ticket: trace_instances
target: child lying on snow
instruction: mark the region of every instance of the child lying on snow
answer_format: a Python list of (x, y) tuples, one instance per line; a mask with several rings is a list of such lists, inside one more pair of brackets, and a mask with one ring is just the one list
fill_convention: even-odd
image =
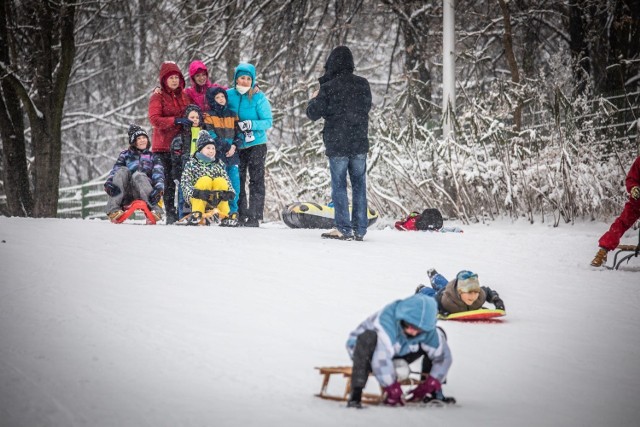
[(505, 310), (505, 306), (498, 293), (490, 288), (479, 284), (478, 275), (470, 271), (464, 270), (459, 272), (454, 280), (449, 281), (442, 275), (432, 268), (428, 270), (427, 274), (430, 279), (431, 287), (420, 284), (415, 292), (434, 297), (438, 304), (438, 310), (440, 314), (444, 316), (455, 313), (480, 309), (485, 301), (495, 305), (495, 309)]

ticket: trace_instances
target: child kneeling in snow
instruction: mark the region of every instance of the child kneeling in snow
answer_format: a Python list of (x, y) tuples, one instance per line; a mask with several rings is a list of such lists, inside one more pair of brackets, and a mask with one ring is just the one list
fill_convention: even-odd
[(422, 381), (414, 388), (408, 392), (408, 401), (415, 402), (426, 401), (434, 399), (447, 400), (442, 394), (442, 386), (452, 362), (451, 353), (443, 330), (436, 327), (437, 304), (433, 298), (421, 294), (417, 294), (405, 299), (393, 302), (365, 320), (350, 334), (346, 346), (353, 363), (351, 382), (351, 391), (347, 407), (361, 408), (362, 393), (371, 371), (384, 390), (384, 403), (391, 406), (404, 405), (404, 393), (401, 387), (399, 375), (395, 368), (401, 358), (408, 364), (423, 356), (422, 371)]
[(191, 213), (180, 220), (175, 224), (182, 225), (208, 225), (204, 215), (207, 207), (214, 210), (214, 214), (220, 219), (226, 218), (229, 213), (229, 202), (235, 195), (222, 162), (216, 159), (215, 141), (207, 131), (202, 130), (198, 136), (196, 152), (186, 165), (182, 174), (181, 185), (185, 201), (191, 205)]
[(416, 293), (434, 297), (437, 302), (439, 313), (444, 316), (455, 313), (480, 309), (486, 301), (494, 305), (496, 309), (505, 310), (505, 307), (497, 292), (486, 286), (480, 286), (477, 274), (470, 271), (464, 270), (459, 272), (454, 280), (449, 281), (442, 275), (432, 268), (427, 273), (430, 280), (431, 288), (420, 284), (416, 290)]
[(107, 205), (107, 216), (114, 222), (124, 214), (123, 207), (137, 199), (142, 200), (148, 204), (156, 221), (161, 219), (163, 212), (158, 205), (164, 191), (164, 170), (161, 159), (156, 155), (150, 152), (150, 141), (146, 132), (139, 126), (133, 124), (128, 128), (129, 148), (120, 153), (104, 185), (105, 192), (110, 196)]

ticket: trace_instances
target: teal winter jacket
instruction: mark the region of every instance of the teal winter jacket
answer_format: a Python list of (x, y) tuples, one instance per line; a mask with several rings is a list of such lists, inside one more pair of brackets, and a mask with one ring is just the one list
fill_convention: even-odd
[(251, 128), (255, 137), (254, 141), (247, 143), (244, 139), (243, 134), (243, 141), (239, 148), (243, 149), (258, 145), (267, 143), (267, 137), (266, 130), (272, 127), (272, 113), (270, 104), (265, 94), (261, 91), (250, 96), (248, 92), (242, 95), (235, 89), (235, 84), (238, 73), (242, 71), (249, 73), (252, 79), (252, 90), (255, 84), (256, 69), (252, 64), (242, 63), (236, 67), (233, 80), (233, 87), (227, 90), (228, 103), (228, 107), (237, 113), (240, 121), (251, 120)]

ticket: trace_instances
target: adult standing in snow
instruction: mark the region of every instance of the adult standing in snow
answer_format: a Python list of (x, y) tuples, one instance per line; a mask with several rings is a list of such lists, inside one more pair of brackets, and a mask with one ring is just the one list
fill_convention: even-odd
[(152, 144), (152, 152), (160, 157), (164, 168), (165, 178), (165, 189), (163, 197), (166, 214), (166, 224), (173, 224), (177, 219), (177, 211), (175, 205), (175, 184), (172, 178), (172, 165), (170, 148), (172, 140), (181, 132), (183, 126), (191, 128), (192, 124), (189, 120), (183, 117), (186, 107), (189, 103), (186, 94), (184, 93), (185, 83), (184, 77), (176, 63), (171, 61), (166, 61), (161, 65), (159, 75), (161, 93), (153, 93), (150, 99), (148, 111), (149, 119), (153, 127)]
[[(240, 63), (235, 69), (233, 81), (233, 87), (227, 90), (228, 105), (229, 109), (236, 112), (239, 119), (238, 126), (242, 132), (242, 141), (239, 145), (239, 151), (240, 163), (239, 167), (240, 177), (240, 192), (238, 202), (239, 225), (249, 227), (259, 227), (259, 221), (263, 219), (265, 199), (265, 170), (267, 147), (267, 136), (266, 132), (272, 125), (272, 115), (270, 103), (264, 93), (255, 91), (256, 71), (254, 65), (247, 63)], [(249, 177), (249, 197), (247, 197), (246, 189), (247, 173)]]
[(607, 252), (616, 249), (622, 236), (640, 217), (640, 157), (637, 156), (627, 175), (625, 183), (627, 191), (629, 194), (629, 199), (626, 203), (621, 214), (613, 223), (610, 228), (599, 240), (599, 249), (591, 263), (593, 267), (600, 267), (607, 261)]
[(441, 388), (452, 362), (451, 353), (447, 344), (444, 331), (436, 326), (437, 303), (433, 298), (419, 293), (403, 300), (398, 300), (388, 305), (362, 322), (350, 335), (347, 344), (347, 349), (353, 361), (351, 384), (351, 392), (347, 406), (361, 408), (362, 392), (371, 371), (385, 391), (384, 403), (391, 406), (404, 405), (404, 396), (393, 361), (403, 360), (410, 363), (423, 356), (422, 381), (413, 389), (408, 392), (409, 401), (421, 401), (426, 398), (445, 400)]
[[(347, 46), (337, 46), (330, 54), (324, 67), (326, 73), (319, 78), (320, 86), (319, 90), (314, 92), (308, 104), (306, 114), (312, 121), (325, 118), (323, 137), (331, 175), (332, 200), (335, 212), (334, 220), (335, 226), (332, 230), (322, 234), (322, 237), (343, 240), (362, 240), (367, 230), (366, 159), (369, 150), (368, 129), (368, 115), (372, 103), (370, 87), (366, 79), (353, 74), (355, 66), (352, 54)], [(350, 219), (347, 189), (347, 172), (350, 179), (352, 190), (352, 213)]]
[(209, 79), (208, 69), (202, 61), (194, 60), (189, 66), (189, 74), (192, 85), (184, 90), (189, 98), (191, 103), (198, 105), (203, 112), (212, 108), (208, 105), (206, 95), (207, 89), (212, 88), (222, 88), (226, 90), (227, 88), (215, 83), (211, 83)]

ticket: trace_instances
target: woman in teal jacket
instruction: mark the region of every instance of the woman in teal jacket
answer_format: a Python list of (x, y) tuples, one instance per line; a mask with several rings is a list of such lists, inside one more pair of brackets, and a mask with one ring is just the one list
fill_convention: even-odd
[[(238, 126), (243, 133), (243, 140), (239, 147), (240, 165), (240, 191), (238, 203), (239, 224), (248, 227), (259, 227), (259, 221), (263, 219), (265, 199), (265, 168), (267, 148), (267, 137), (266, 130), (272, 127), (272, 114), (270, 104), (263, 91), (257, 92), (254, 90), (256, 73), (254, 65), (247, 63), (240, 63), (235, 70), (232, 88), (227, 90), (228, 104), (230, 109), (237, 112), (239, 119)], [(246, 189), (247, 171), (249, 175), (249, 200), (247, 200)]]

